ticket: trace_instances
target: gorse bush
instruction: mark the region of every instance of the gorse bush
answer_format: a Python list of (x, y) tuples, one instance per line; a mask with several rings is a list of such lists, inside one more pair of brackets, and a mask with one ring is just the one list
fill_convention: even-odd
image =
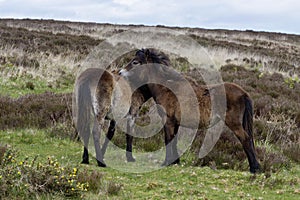
[(78, 167), (66, 167), (62, 166), (53, 157), (48, 157), (47, 162), (43, 163), (37, 162), (37, 158), (30, 160), (26, 158), (23, 160), (18, 160), (16, 151), (12, 149), (1, 146), (0, 151), (0, 199), (12, 197), (17, 198), (28, 198), (38, 194), (40, 195), (49, 193), (67, 197), (81, 197), (86, 191), (90, 190), (98, 193), (103, 187), (101, 180), (103, 175), (99, 172), (79, 171)]
[(43, 164), (36, 162), (36, 158), (31, 161), (27, 159), (20, 161), (16, 161), (16, 151), (8, 149), (2, 158), (0, 176), (1, 192), (0, 196), (3, 197), (15, 196), (18, 197), (29, 197), (37, 193), (55, 193), (60, 194), (66, 196), (77, 196), (88, 189), (88, 183), (80, 183), (78, 180), (78, 172), (77, 168), (65, 168), (61, 166), (58, 162), (50, 157), (48, 158), (48, 162)]

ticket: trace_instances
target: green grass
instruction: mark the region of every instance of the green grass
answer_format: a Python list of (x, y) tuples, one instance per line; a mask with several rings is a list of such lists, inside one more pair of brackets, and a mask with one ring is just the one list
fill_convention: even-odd
[[(15, 98), (17, 98), (27, 94), (40, 94), (46, 92), (65, 93), (69, 93), (73, 92), (73, 88), (69, 86), (53, 87), (51, 86), (46, 82), (42, 80), (37, 79), (33, 80), (20, 79), (20, 78), (13, 80), (7, 81), (1, 78), (0, 79), (0, 84), (1, 90), (0, 94), (4, 96), (9, 96)], [(30, 88), (31, 83), (34, 83), (34, 89)]]
[[(18, 151), (17, 162), (26, 158), (31, 160), (38, 156), (38, 162), (46, 162), (49, 156), (55, 159), (63, 166), (68, 167), (76, 167), (81, 171), (94, 171), (101, 172), (103, 176), (100, 181), (102, 182), (103, 188), (97, 192), (93, 191), (83, 192), (82, 197), (85, 199), (299, 199), (300, 195), (300, 166), (295, 164), (289, 170), (283, 169), (269, 175), (264, 174), (252, 175), (247, 171), (221, 170), (213, 170), (207, 167), (195, 167), (191, 166), (189, 154), (183, 156), (181, 165), (164, 168), (156, 171), (145, 173), (127, 173), (116, 170), (112, 168), (98, 168), (94, 158), (89, 165), (80, 165), (82, 149), (82, 144), (68, 139), (61, 139), (47, 135), (48, 130), (26, 129), (20, 130), (14, 130), (0, 131), (1, 145), (7, 144)], [(47, 194), (45, 195), (37, 195), (36, 198), (49, 199), (58, 199), (63, 198), (56, 194)]]
[(15, 98), (17, 98), (27, 94), (40, 94), (46, 92), (65, 93), (69, 93), (73, 91), (73, 87), (75, 80), (74, 74), (70, 73), (61, 72), (61, 74), (56, 77), (54, 81), (49, 78), (42, 78), (38, 76), (34, 77), (30, 74), (25, 73), (25, 72), (18, 74), (18, 67), (11, 64), (7, 64), (5, 65), (0, 65), (0, 75), (1, 73), (0, 82), (0, 86), (1, 88), (0, 95), (5, 96), (9, 96)]
[(62, 84), (58, 83), (53, 86), (45, 81), (38, 78), (33, 79), (24, 77), (21, 78), (5, 79), (1, 77), (0, 80), (0, 86), (1, 88), (0, 95), (5, 96), (9, 96), (15, 98), (17, 98), (27, 94), (40, 94), (45, 92), (66, 93), (71, 93), (73, 90), (72, 84)]
[(60, 139), (46, 135), (47, 131), (43, 130), (31, 129), (22, 129), (14, 131), (10, 130), (6, 131), (0, 131), (1, 141), (2, 144), (8, 144), (13, 147), (17, 149), (20, 159), (25, 159), (23, 158), (29, 157), (34, 158), (36, 155), (41, 162), (46, 161), (49, 156), (53, 156), (60, 162), (67, 164), (76, 164), (76, 160), (81, 159), (81, 151), (82, 147), (81, 143), (77, 143), (72, 141), (68, 139)]

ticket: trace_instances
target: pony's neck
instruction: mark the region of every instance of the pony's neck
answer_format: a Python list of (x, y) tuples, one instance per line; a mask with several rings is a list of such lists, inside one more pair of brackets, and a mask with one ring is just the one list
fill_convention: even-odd
[(145, 85), (144, 85), (138, 88), (139, 92), (143, 95), (144, 100), (146, 101), (152, 97), (153, 96), (151, 91), (148, 85), (149, 84)]

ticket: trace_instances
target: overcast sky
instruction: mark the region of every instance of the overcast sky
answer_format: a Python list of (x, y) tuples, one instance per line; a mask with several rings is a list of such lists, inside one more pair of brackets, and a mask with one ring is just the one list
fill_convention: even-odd
[(177, 1), (173, 0), (151, 0), (147, 1), (137, 0), (74, 0), (70, 1), (64, 0), (0, 0), (0, 18), (26, 18), (49, 19), (105, 23), (122, 24), (136, 24), (177, 26), (186, 27), (217, 28), (245, 30), (246, 29), (300, 34), (300, 0), (181, 0)]

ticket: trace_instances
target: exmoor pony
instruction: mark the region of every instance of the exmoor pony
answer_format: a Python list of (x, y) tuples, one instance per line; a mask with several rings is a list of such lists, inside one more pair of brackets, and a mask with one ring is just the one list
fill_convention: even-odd
[[(180, 103), (174, 93), (168, 88), (160, 84), (152, 83), (148, 81), (154, 77), (159, 82), (164, 82), (168, 72), (162, 66), (170, 67), (170, 60), (165, 54), (154, 49), (142, 49), (136, 51), (134, 58), (128, 63), (126, 67), (119, 72), (120, 75), (128, 78), (133, 77), (137, 81), (141, 81), (147, 83), (148, 79), (147, 90), (142, 91), (143, 95), (153, 97), (155, 102), (164, 108), (164, 113), (160, 116), (165, 117), (166, 122), (164, 125), (166, 152), (166, 157), (163, 164), (167, 165), (179, 163), (179, 157), (177, 149), (177, 139), (176, 135), (180, 126), (189, 128), (193, 124), (197, 124), (199, 128), (205, 128), (210, 119), (211, 113), (211, 105), (210, 92), (225, 92), (224, 97), (226, 98), (225, 113), (225, 123), (232, 131), (240, 141), (247, 156), (251, 174), (259, 171), (260, 167), (255, 154), (255, 150), (253, 138), (253, 104), (249, 94), (236, 84), (231, 83), (227, 83), (216, 85), (199, 85), (194, 81), (188, 78), (188, 80), (196, 95), (198, 102), (198, 106), (192, 105), (187, 105), (186, 108), (192, 112), (193, 110), (198, 109), (201, 114), (199, 119), (194, 119), (192, 115), (185, 117), (189, 120), (181, 121), (181, 116)], [(177, 88), (180, 90), (182, 81), (179, 75), (177, 80), (173, 81)], [(185, 93), (184, 88), (180, 92)], [(154, 70), (150, 70), (152, 66)], [(172, 145), (166, 145), (170, 143)]]

